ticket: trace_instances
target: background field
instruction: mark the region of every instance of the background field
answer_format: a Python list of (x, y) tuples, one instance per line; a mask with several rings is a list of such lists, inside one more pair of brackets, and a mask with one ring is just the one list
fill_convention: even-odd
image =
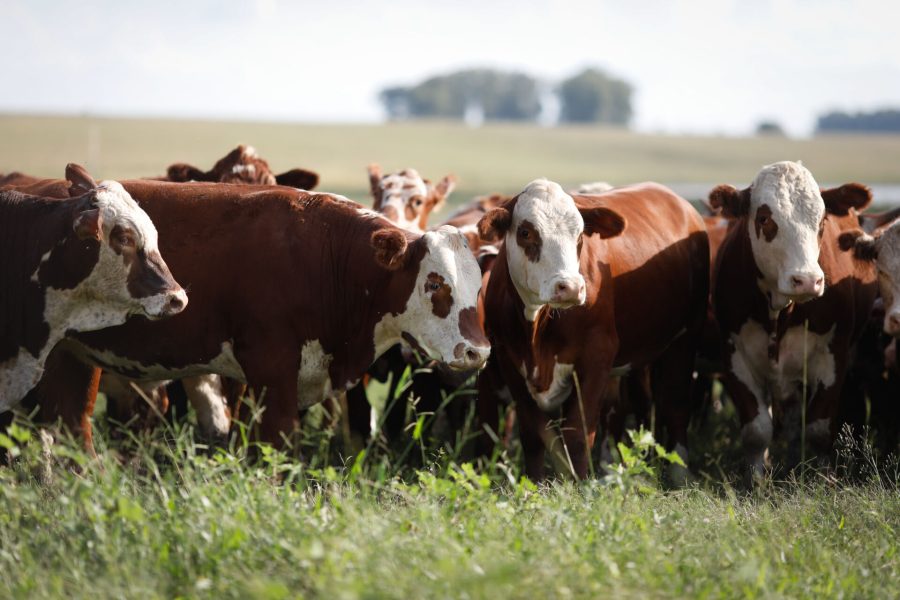
[[(742, 138), (644, 135), (621, 130), (587, 127), (544, 128), (531, 125), (487, 125), (473, 130), (460, 124), (434, 122), (375, 125), (329, 125), (28, 116), (0, 115), (0, 172), (19, 171), (47, 177), (61, 177), (66, 162), (81, 162), (98, 178), (128, 178), (163, 174), (171, 162), (189, 162), (206, 169), (239, 143), (252, 144), (277, 172), (299, 166), (316, 170), (321, 176), (320, 188), (363, 201), (369, 199), (365, 165), (377, 161), (390, 170), (412, 166), (433, 180), (451, 171), (459, 176), (459, 185), (451, 203), (460, 202), (472, 196), (496, 191), (514, 193), (535, 177), (546, 176), (568, 186), (601, 179), (616, 184), (653, 180), (670, 184), (691, 200), (700, 198), (716, 183), (744, 184), (751, 179), (762, 165), (779, 160), (803, 160), (821, 184), (860, 181), (867, 184), (900, 184), (900, 136), (833, 136), (799, 139), (776, 137)], [(876, 203), (900, 202), (900, 188), (875, 186)]]

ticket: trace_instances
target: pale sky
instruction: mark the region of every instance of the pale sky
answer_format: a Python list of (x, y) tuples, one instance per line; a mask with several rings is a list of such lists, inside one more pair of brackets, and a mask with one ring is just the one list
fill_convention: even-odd
[(253, 1), (85, 0), (79, 3), (44, 0), (0, 0), (0, 52), (4, 82), (0, 90), (0, 111), (50, 112), (310, 121), (379, 121), (384, 117), (376, 95), (383, 86), (415, 83), (428, 76), (474, 66), (518, 69), (553, 83), (587, 66), (598, 66), (634, 84), (635, 128), (646, 132), (746, 134), (764, 117), (780, 121), (791, 134), (810, 134), (818, 114), (834, 108), (855, 111), (900, 106), (900, 2), (894, 0), (833, 1), (829, 0), (644, 0), (638, 1), (460, 0), (437, 3), (408, 0), (381, 1), (321, 0), (313, 2)]

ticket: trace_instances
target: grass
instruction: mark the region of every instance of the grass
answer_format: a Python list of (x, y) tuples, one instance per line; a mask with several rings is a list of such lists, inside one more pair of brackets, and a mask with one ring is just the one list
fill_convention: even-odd
[(429, 446), (421, 470), (396, 463), (390, 452), (373, 447), (366, 461), (337, 460), (326, 433), (314, 432), (303, 444), (304, 462), (265, 449), (258, 461), (247, 461), (247, 446), (236, 441), (228, 451), (197, 445), (189, 426), (161, 431), (101, 450), (98, 461), (87, 459), (70, 440), (55, 444), (49, 462), (34, 432), (26, 426), (15, 426), (0, 443), (16, 448), (13, 466), (0, 471), (0, 597), (188, 597), (281, 598), (330, 596), (351, 598), (700, 597), (888, 597), (900, 588), (900, 493), (876, 473), (854, 484), (823, 476), (766, 485), (750, 494), (711, 479), (682, 491), (666, 491), (657, 481), (660, 462), (646, 457), (653, 440), (644, 436), (614, 477), (577, 484), (563, 479), (536, 486), (520, 475), (518, 456), (502, 454), (477, 469), (439, 446)]
[(596, 127), (544, 128), (530, 125), (492, 124), (474, 130), (455, 123), (429, 122), (385, 124), (296, 124), (0, 115), (0, 172), (17, 170), (41, 176), (61, 177), (66, 162), (82, 162), (99, 178), (123, 178), (159, 175), (173, 162), (190, 162), (206, 169), (238, 143), (253, 144), (277, 172), (299, 166), (315, 169), (321, 176), (321, 188), (364, 201), (369, 197), (365, 166), (373, 160), (392, 170), (412, 165), (434, 180), (451, 171), (461, 179), (453, 202), (493, 191), (515, 193), (531, 180), (544, 175), (568, 186), (601, 179), (617, 184), (648, 180), (670, 183), (746, 183), (765, 164), (779, 160), (803, 160), (821, 183), (860, 181), (870, 184), (900, 182), (900, 136), (828, 136), (805, 139), (770, 137), (742, 138), (649, 135)]

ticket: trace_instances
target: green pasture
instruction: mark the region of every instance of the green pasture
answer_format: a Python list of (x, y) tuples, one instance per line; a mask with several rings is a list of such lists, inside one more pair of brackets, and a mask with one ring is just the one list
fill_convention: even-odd
[(205, 169), (239, 143), (252, 144), (276, 171), (302, 166), (320, 172), (322, 190), (342, 193), (359, 200), (367, 200), (366, 164), (377, 161), (390, 170), (412, 166), (433, 180), (451, 171), (459, 176), (458, 190), (451, 200), (458, 202), (475, 195), (497, 191), (514, 193), (534, 178), (544, 176), (568, 185), (603, 179), (617, 185), (649, 179), (665, 183), (747, 183), (762, 165), (779, 160), (803, 160), (821, 183), (839, 183), (852, 180), (868, 183), (900, 183), (900, 136), (833, 136), (798, 139), (771, 137), (744, 138), (648, 135), (597, 127), (568, 127), (546, 128), (532, 125), (494, 124), (472, 129), (456, 123), (434, 122), (379, 124), (298, 124), (78, 117), (49, 117), (0, 115), (0, 173), (16, 170), (46, 177), (60, 177), (67, 162), (83, 162), (97, 178), (123, 178), (160, 175), (171, 162), (190, 162)]

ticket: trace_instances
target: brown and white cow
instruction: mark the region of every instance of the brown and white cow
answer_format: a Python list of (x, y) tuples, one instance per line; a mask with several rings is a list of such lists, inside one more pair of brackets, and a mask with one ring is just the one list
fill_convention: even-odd
[(252, 146), (240, 145), (215, 163), (212, 169), (205, 172), (191, 165), (183, 163), (171, 164), (167, 170), (167, 174), (162, 180), (174, 182), (210, 182), (273, 185), (277, 184), (307, 190), (313, 190), (320, 180), (316, 173), (300, 168), (290, 170), (280, 174), (274, 174), (265, 160), (260, 157)]
[(373, 197), (373, 209), (401, 227), (410, 231), (421, 232), (426, 231), (428, 218), (433, 211), (439, 208), (456, 186), (456, 177), (452, 175), (445, 176), (437, 185), (432, 185), (430, 181), (423, 179), (415, 169), (408, 168), (396, 173), (383, 175), (381, 167), (372, 163), (368, 168), (371, 193)]
[(187, 296), (172, 276), (158, 249), (157, 231), (151, 220), (118, 182), (105, 180), (98, 185), (82, 167), (70, 164), (66, 171), (79, 195), (75, 198), (63, 200), (28, 195), (15, 191), (0, 192), (0, 333), (0, 413), (14, 408), (38, 382), (51, 349), (68, 334), (102, 329), (124, 323), (129, 316), (139, 314), (154, 320), (180, 313), (187, 304)]
[[(421, 235), (403, 231), (371, 211), (341, 197), (276, 187), (126, 181), (122, 184), (153, 218), (165, 237), (164, 251), (175, 275), (191, 288), (191, 306), (175, 319), (163, 322), (133, 322), (100, 332), (78, 335), (68, 349), (83, 362), (138, 379), (161, 379), (215, 372), (250, 384), (265, 407), (259, 432), (260, 440), (279, 444), (295, 425), (298, 407), (309, 406), (357, 381), (376, 357), (401, 339), (454, 368), (466, 369), (482, 365), (490, 351), (477, 320), (476, 307), (481, 273), (456, 228), (444, 228)], [(77, 375), (71, 361), (58, 367), (71, 375), (55, 381), (49, 369), (41, 394), (66, 394)]]
[(896, 358), (897, 339), (900, 339), (900, 220), (890, 220), (890, 216), (900, 217), (900, 209), (882, 215), (860, 216), (860, 226), (873, 225), (870, 234), (858, 229), (842, 233), (839, 239), (841, 250), (851, 251), (857, 259), (873, 263), (876, 267), (880, 299), (870, 318), (869, 326), (858, 346), (857, 357), (849, 376), (853, 378), (854, 389), (847, 389), (843, 397), (846, 405), (854, 398), (855, 403), (844, 407), (843, 416), (852, 426), (864, 425), (866, 406), (862, 397), (855, 397), (864, 394), (869, 397), (871, 414), (869, 422), (876, 438), (877, 446), (885, 455), (896, 451), (900, 434), (900, 404), (897, 400), (900, 381)]
[(810, 172), (798, 162), (778, 162), (763, 168), (748, 188), (740, 191), (730, 186), (719, 186), (710, 193), (710, 205), (721, 208), (726, 216), (737, 219), (722, 244), (716, 266), (714, 298), (716, 316), (723, 337), (727, 387), (739, 414), (745, 454), (754, 475), (762, 474), (773, 433), (773, 414), (783, 422), (792, 453), (789, 462), (795, 461), (806, 372), (806, 437), (822, 457), (830, 450), (836, 430), (840, 394), (854, 343), (859, 337), (877, 292), (873, 267), (838, 249), (839, 234), (858, 223), (856, 212), (870, 203), (869, 190), (858, 184), (847, 184), (831, 190), (821, 190)]
[[(579, 478), (587, 476), (591, 449), (603, 411), (604, 392), (612, 375), (653, 366), (653, 394), (668, 432), (667, 444), (686, 458), (687, 412), (696, 344), (705, 316), (708, 291), (708, 242), (702, 219), (688, 203), (663, 186), (644, 184), (616, 189), (599, 196), (569, 196), (557, 183), (536, 179), (517, 196), (485, 215), (478, 225), (483, 239), (504, 241), (484, 294), (485, 328), (492, 345), (491, 361), (479, 377), (479, 412), (484, 426), (497, 431), (497, 407), (504, 398), (515, 400), (527, 473), (532, 478), (542, 477), (545, 446), (549, 420), (561, 415), (564, 420), (562, 435), (572, 469)], [(581, 403), (576, 393), (575, 376), (579, 383)]]

